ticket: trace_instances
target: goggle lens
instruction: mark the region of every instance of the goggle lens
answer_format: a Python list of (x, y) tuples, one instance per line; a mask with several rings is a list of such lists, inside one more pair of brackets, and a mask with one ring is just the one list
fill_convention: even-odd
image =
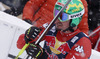
[[(58, 19), (62, 22), (69, 20), (68, 15), (69, 14), (67, 14), (63, 12), (62, 12), (59, 18), (58, 16)], [(56, 16), (59, 11), (55, 9), (54, 12), (56, 13), (54, 15)]]

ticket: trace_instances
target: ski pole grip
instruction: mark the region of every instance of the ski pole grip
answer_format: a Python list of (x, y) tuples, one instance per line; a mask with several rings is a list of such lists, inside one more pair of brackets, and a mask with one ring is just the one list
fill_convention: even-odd
[(19, 59), (18, 58), (24, 51), (29, 45), (30, 43), (26, 44), (25, 44), (23, 48), (22, 48), (18, 54), (15, 59)]

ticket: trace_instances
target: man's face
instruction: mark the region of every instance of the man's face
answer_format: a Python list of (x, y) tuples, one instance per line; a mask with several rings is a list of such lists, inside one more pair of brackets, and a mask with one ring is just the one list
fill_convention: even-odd
[(69, 27), (70, 20), (63, 22), (62, 22), (57, 19), (55, 22), (56, 28), (59, 30), (64, 30)]

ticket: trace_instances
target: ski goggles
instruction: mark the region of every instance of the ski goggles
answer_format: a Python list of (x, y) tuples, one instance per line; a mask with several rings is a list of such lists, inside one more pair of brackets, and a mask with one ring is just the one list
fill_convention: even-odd
[[(80, 17), (84, 14), (84, 8), (83, 10), (77, 13), (73, 14), (68, 14), (64, 12), (62, 12), (60, 16), (57, 18), (62, 22), (64, 22), (69, 20), (72, 19)], [(56, 16), (59, 11), (60, 10), (54, 9), (54, 16)]]

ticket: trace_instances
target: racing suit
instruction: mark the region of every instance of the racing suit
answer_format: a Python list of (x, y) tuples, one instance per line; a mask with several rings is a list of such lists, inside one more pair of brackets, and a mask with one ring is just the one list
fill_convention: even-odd
[(44, 49), (44, 53), (43, 54), (39, 59), (43, 59), (41, 58), (46, 59), (88, 59), (90, 57), (91, 53), (91, 43), (87, 36), (82, 32), (78, 29), (73, 32), (68, 34), (61, 31), (55, 29), (55, 26), (53, 26), (51, 30), (47, 33), (43, 40), (44, 41), (45, 41), (43, 49)]

